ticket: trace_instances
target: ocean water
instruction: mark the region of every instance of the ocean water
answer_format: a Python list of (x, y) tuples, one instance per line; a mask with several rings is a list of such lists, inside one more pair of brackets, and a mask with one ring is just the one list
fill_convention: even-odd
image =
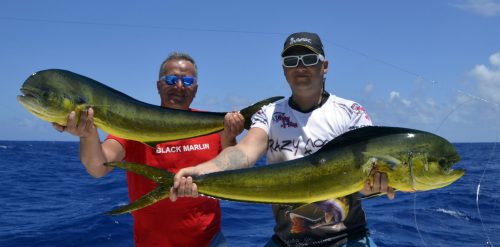
[[(0, 141), (0, 246), (133, 246), (132, 220), (130, 215), (108, 216), (103, 213), (117, 206), (128, 203), (127, 190), (124, 171), (116, 170), (104, 178), (94, 179), (87, 174), (79, 160), (79, 145), (75, 142), (34, 142)], [(380, 197), (363, 201), (372, 237), (379, 246), (500, 246), (500, 161), (500, 143), (457, 143), (456, 146), (463, 160), (456, 166), (467, 169), (466, 175), (452, 185), (442, 189), (427, 192), (411, 193), (398, 192), (394, 200)], [(229, 246), (262, 246), (272, 234), (273, 220), (270, 205), (265, 205), (222, 201), (223, 217), (223, 232), (227, 239)]]

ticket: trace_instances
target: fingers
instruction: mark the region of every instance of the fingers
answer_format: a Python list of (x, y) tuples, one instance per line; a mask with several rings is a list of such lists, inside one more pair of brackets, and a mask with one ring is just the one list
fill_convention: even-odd
[(175, 202), (177, 199), (177, 194), (176, 189), (173, 188), (175, 187), (171, 187), (170, 189), (170, 193), (169, 197), (172, 202)]
[(65, 126), (60, 125), (56, 123), (52, 123), (53, 128), (60, 132), (63, 132), (65, 130)]
[(197, 197), (198, 195), (197, 188), (196, 184), (193, 183), (192, 177), (188, 176), (190, 177), (182, 177), (180, 181), (179, 186), (177, 190), (177, 197)]
[[(188, 178), (184, 177), (182, 177), (180, 181), (180, 185), (177, 192), (177, 196), (180, 197), (188, 196), (188, 193), (186, 193), (187, 187), (189, 186), (189, 192), (191, 191), (191, 187), (188, 184)], [(192, 179), (191, 182), (190, 184), (192, 184)]]
[(175, 201), (180, 197), (198, 197), (199, 195), (197, 188), (197, 186), (193, 181), (192, 177), (187, 175), (193, 170), (189, 168), (186, 169), (181, 169), (174, 177), (174, 182), (173, 186), (170, 191), (170, 196), (169, 196), (171, 201)]
[(80, 114), (80, 119), (77, 125), (76, 124), (76, 129), (77, 133), (84, 133), (87, 126), (88, 117), (87, 113), (88, 111), (86, 110), (82, 110)]
[(66, 129), (70, 133), (76, 129), (77, 123), (76, 117), (76, 113), (75, 111), (71, 111), (68, 117)]
[(393, 188), (388, 186), (388, 178), (386, 173), (376, 172), (373, 175), (373, 182), (369, 179), (366, 181), (363, 190), (361, 191), (363, 194), (368, 195), (376, 193), (386, 193), (388, 198), (392, 200), (395, 196), (395, 192)]
[(387, 194), (388, 199), (392, 200), (393, 199), (395, 198), (395, 191), (392, 187), (388, 187)]
[(244, 127), (245, 120), (243, 116), (239, 112), (235, 111), (231, 112), (229, 112), (225, 115), (224, 120), (224, 128), (227, 133), (232, 137), (236, 137), (238, 135), (243, 131)]
[(67, 122), (66, 126), (62, 126), (58, 124), (53, 124), (55, 129), (61, 132), (65, 131), (73, 135), (81, 137), (85, 137), (91, 135), (95, 128), (93, 120), (94, 112), (92, 108), (87, 108), (89, 109), (81, 111), (79, 118), (79, 121), (75, 111), (70, 112), (68, 116)]

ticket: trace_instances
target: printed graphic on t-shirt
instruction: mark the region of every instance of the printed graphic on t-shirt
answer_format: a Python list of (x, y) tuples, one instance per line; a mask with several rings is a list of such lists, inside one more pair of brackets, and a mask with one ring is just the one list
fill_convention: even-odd
[[(331, 199), (306, 206), (308, 209), (304, 209), (303, 213), (299, 212), (295, 213), (289, 211), (288, 215), (292, 224), (290, 231), (291, 234), (307, 234), (307, 232), (314, 230), (323, 230), (337, 232), (344, 230), (346, 227), (343, 223), (349, 211), (349, 205), (347, 197), (341, 197), (343, 198)], [(315, 216), (315, 219), (310, 217)], [(309, 217), (303, 216), (308, 215)]]
[(271, 139), (268, 140), (268, 151), (273, 152), (291, 152), (296, 156), (298, 152), (301, 156), (305, 155), (309, 155), (313, 153), (317, 150), (324, 146), (330, 140), (314, 139), (308, 138), (306, 141), (299, 137), (298, 139), (287, 140)]
[(292, 121), (290, 116), (288, 116), (283, 112), (275, 112), (272, 117), (272, 121), (275, 122), (279, 122), (280, 124), (278, 125), (282, 128), (297, 128), (298, 126), (298, 124), (297, 123)]
[(355, 103), (351, 105), (351, 109), (353, 109), (357, 115), (362, 114), (364, 115), (365, 119), (371, 121), (370, 117), (369, 116), (364, 107), (363, 107), (357, 103)]
[(253, 115), (251, 119), (252, 123), (252, 125), (257, 124), (255, 123), (260, 123), (264, 125), (264, 126), (268, 126), (267, 118), (265, 117), (265, 113), (261, 108), (257, 113)]
[(189, 152), (201, 150), (206, 150), (210, 149), (210, 144), (206, 143), (201, 143), (199, 144), (193, 144), (181, 145), (167, 146), (163, 146), (157, 145), (155, 152), (156, 154), (177, 153)]

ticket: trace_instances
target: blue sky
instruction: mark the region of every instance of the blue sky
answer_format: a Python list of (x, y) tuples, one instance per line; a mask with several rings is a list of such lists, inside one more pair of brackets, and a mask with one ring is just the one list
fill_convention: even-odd
[(171, 51), (189, 52), (197, 61), (199, 70), (199, 90), (192, 107), (213, 111), (227, 111), (241, 108), (267, 97), (279, 95), (289, 96), (290, 92), (280, 65), (280, 54), (284, 40), (290, 33), (301, 31), (317, 32), (323, 40), (326, 56), (331, 62), (326, 84), (327, 91), (339, 96), (357, 101), (367, 109), (376, 125), (399, 126), (431, 131), (455, 142), (499, 141), (500, 123), (500, 0), (340, 1), (225, 1), (57, 1), (53, 0), (37, 1), (3, 0), (0, 4), (0, 86), (0, 140), (77, 140), (77, 138), (54, 131), (50, 124), (38, 119), (25, 110), (16, 100), (21, 85), (31, 73), (48, 68), (66, 69), (90, 77), (142, 101), (159, 105), (159, 97), (155, 87), (159, 65)]

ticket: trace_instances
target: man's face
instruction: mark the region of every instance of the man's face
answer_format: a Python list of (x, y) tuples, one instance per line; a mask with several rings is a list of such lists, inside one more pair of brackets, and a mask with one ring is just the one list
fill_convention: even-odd
[[(176, 109), (186, 110), (189, 109), (190, 105), (194, 98), (196, 94), (198, 85), (197, 82), (194, 83), (190, 86), (184, 86), (181, 79), (176, 81), (175, 85), (170, 85), (166, 84), (164, 80), (158, 80), (157, 85), (158, 91), (160, 95), (161, 101), (161, 106)], [(170, 75), (174, 75), (180, 78), (184, 76), (195, 76), (195, 66), (190, 62), (186, 60), (171, 60), (164, 64), (164, 73), (162, 76)]]
[[(283, 66), (284, 74), (293, 91), (305, 89), (309, 89), (312, 87), (323, 87), (323, 76), (327, 73), (328, 65), (328, 61), (325, 60), (324, 62), (319, 61), (318, 64), (310, 66), (305, 66), (300, 60), (297, 67), (289, 68)], [(302, 46), (297, 46), (291, 48), (287, 50), (284, 56), (293, 56), (309, 54), (315, 54), (312, 51)]]

